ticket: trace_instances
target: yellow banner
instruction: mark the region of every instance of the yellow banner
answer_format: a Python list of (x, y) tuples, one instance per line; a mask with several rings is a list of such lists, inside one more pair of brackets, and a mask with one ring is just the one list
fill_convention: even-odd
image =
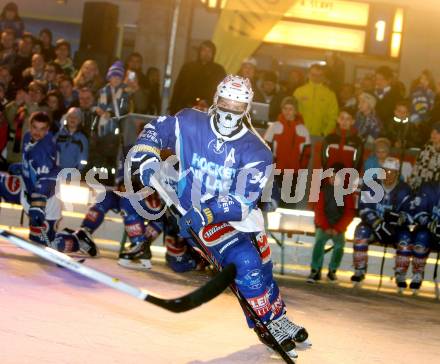
[(213, 42), (216, 44), (217, 50), (215, 61), (224, 66), (228, 73), (236, 73), (239, 69), (243, 59), (252, 55), (261, 43), (266, 35), (279, 20), (283, 17), (286, 12), (297, 0), (228, 0), (225, 7), (222, 11), (213, 36)]

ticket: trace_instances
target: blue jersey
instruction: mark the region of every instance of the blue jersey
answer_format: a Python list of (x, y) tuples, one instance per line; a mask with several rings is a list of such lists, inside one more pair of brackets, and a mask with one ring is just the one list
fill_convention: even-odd
[(25, 192), (30, 196), (40, 197), (44, 197), (48, 198), (54, 195), (55, 191), (56, 180), (59, 169), (56, 163), (56, 145), (53, 139), (53, 135), (49, 133), (42, 139), (37, 142), (32, 142), (30, 133), (28, 132), (24, 135), (23, 143), (22, 166), (22, 176), (25, 188)]
[(374, 193), (371, 188), (366, 185), (364, 185), (359, 203), (359, 215), (363, 222), (371, 225), (378, 219), (383, 219), (386, 212), (403, 213), (409, 218), (409, 213), (412, 196), (411, 188), (405, 182), (399, 181), (397, 185), (391, 190), (383, 189), (384, 195), (382, 199), (378, 202), (373, 202), (368, 198), (363, 197), (367, 194), (363, 192), (369, 193), (374, 199)]
[(408, 208), (408, 212), (409, 222), (416, 225), (426, 227), (430, 221), (431, 216), (431, 212), (433, 208), (433, 202), (437, 203), (434, 195), (435, 191), (431, 185), (425, 183), (416, 191), (415, 191)]
[(440, 184), (434, 182), (432, 183), (423, 183), (420, 188), (418, 194), (423, 202), (427, 205), (426, 209), (431, 221), (435, 221), (440, 222)]
[(135, 157), (145, 154), (159, 158), (160, 150), (169, 148), (177, 155), (179, 162), (179, 180), (177, 188), (177, 195), (183, 208), (188, 209), (194, 206), (198, 206), (200, 202), (208, 203), (214, 215), (214, 222), (231, 221), (238, 230), (247, 231), (257, 231), (262, 229), (262, 219), (257, 204), (267, 181), (272, 172), (272, 153), (257, 136), (243, 125), (242, 129), (235, 135), (227, 137), (218, 133), (214, 125), (213, 117), (205, 113), (191, 109), (184, 109), (175, 116), (163, 116), (146, 125), (139, 137), (135, 149)]

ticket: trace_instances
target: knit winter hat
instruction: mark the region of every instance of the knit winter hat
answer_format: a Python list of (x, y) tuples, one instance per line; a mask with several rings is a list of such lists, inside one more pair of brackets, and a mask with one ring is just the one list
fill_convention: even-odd
[(122, 79), (124, 78), (125, 72), (124, 66), (122, 62), (123, 61), (118, 60), (108, 69), (106, 77), (108, 81), (111, 77), (118, 77)]

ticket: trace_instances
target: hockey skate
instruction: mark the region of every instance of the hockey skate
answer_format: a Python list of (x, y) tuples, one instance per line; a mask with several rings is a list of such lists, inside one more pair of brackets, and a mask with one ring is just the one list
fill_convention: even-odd
[[(288, 356), (295, 359), (298, 355), (295, 349), (296, 347), (295, 343), (291, 339), (289, 335), (283, 330), (279, 326), (275, 319), (267, 324), (268, 329), (274, 338), (280, 345), (285, 352), (286, 352)], [(275, 352), (273, 345), (267, 337), (267, 333), (263, 333), (255, 326), (254, 330), (260, 340), (272, 353)]]
[(141, 270), (149, 270), (152, 268), (151, 259), (152, 256), (150, 246), (151, 245), (146, 242), (135, 244), (130, 244), (128, 250), (124, 252), (124, 251), (119, 255), (118, 264), (123, 267), (130, 269)]
[(315, 283), (321, 279), (321, 271), (319, 270), (312, 269), (310, 275), (308, 277), (306, 282), (311, 284)]
[(395, 278), (398, 291), (399, 294), (402, 294), (405, 289), (407, 288), (406, 277), (406, 273), (402, 273), (396, 272), (395, 274)]
[(418, 272), (419, 273), (414, 273), (410, 284), (410, 288), (413, 292), (413, 295), (417, 295), (418, 292), (421, 286), (423, 279), (423, 274)]
[(288, 318), (286, 314), (283, 314), (281, 317), (273, 321), (276, 322), (280, 329), (287, 333), (290, 338), (295, 342), (298, 349), (305, 349), (309, 348), (313, 345), (309, 339), (308, 341), (308, 334), (307, 330), (303, 327), (294, 323)]
[(354, 287), (360, 287), (365, 278), (365, 269), (355, 269), (355, 273), (354, 274), (351, 278), (352, 283), (353, 281)]
[(97, 246), (93, 240), (91, 236), (87, 231), (83, 229), (79, 229), (79, 230), (73, 233), (78, 238), (79, 244), (79, 250), (84, 254), (88, 255), (92, 257), (95, 257), (99, 255), (99, 250)]

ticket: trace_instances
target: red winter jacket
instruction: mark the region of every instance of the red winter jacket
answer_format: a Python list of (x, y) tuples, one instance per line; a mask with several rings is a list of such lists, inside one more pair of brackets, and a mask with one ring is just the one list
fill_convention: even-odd
[(273, 135), (269, 136), (270, 132), (266, 133), (267, 138), (265, 138), (269, 143), (273, 143), (274, 154), (275, 156), (276, 168), (281, 170), (288, 169), (294, 169), (296, 173), (300, 169), (306, 169), (310, 160), (311, 150), (311, 142), (309, 132), (305, 126), (301, 114), (297, 113), (295, 120), (291, 121), (286, 120), (282, 114), (279, 115), (278, 120), (272, 126)]
[[(356, 211), (354, 194), (344, 196), (344, 205), (339, 207), (334, 200), (334, 195), (333, 190), (327, 183), (321, 188), (318, 201), (315, 205), (314, 211), (315, 213), (315, 225), (323, 230), (334, 229), (339, 233), (344, 233), (355, 216)], [(336, 220), (332, 224), (330, 220)], [(333, 203), (328, 203), (329, 200)]]
[(329, 168), (336, 162), (342, 163), (347, 168), (354, 168), (360, 171), (363, 154), (363, 143), (353, 127), (350, 131), (341, 130), (338, 126), (333, 132), (325, 137), (322, 147), (321, 162), (324, 169)]

